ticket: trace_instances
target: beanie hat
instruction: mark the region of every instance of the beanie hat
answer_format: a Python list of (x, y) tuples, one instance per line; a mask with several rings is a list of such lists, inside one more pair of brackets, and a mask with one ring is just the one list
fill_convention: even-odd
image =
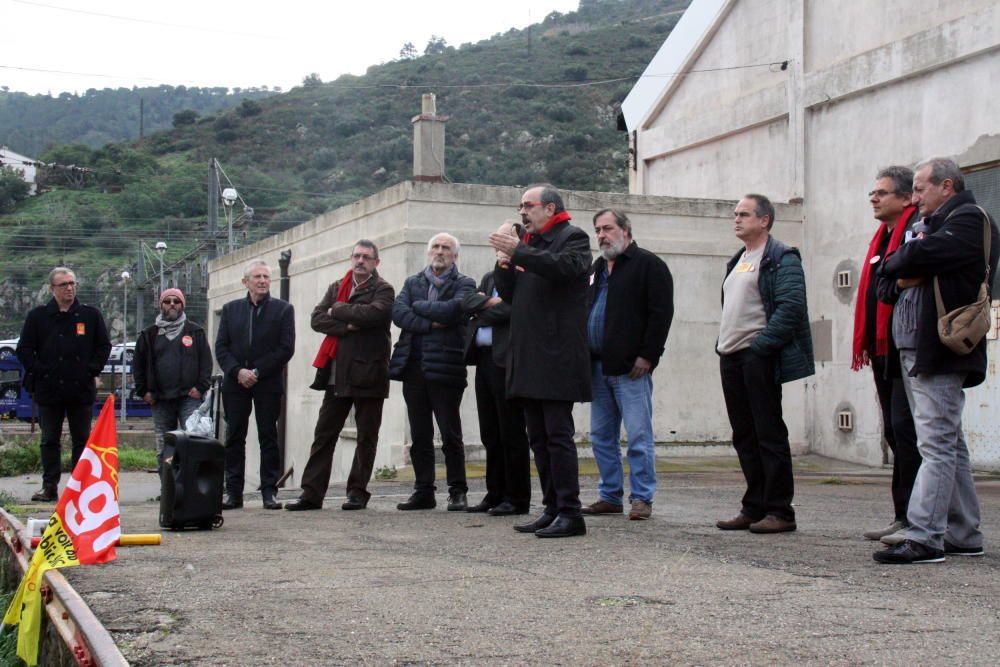
[(184, 295), (182, 291), (176, 288), (168, 288), (162, 292), (159, 298), (159, 302), (162, 303), (165, 298), (170, 297), (175, 297), (179, 299), (183, 307), (186, 307), (186, 300)]

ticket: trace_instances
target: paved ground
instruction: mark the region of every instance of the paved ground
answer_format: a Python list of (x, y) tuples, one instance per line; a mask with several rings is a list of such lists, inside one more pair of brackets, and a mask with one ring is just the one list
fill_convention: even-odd
[[(860, 531), (887, 522), (889, 503), (885, 473), (811, 459), (799, 460), (796, 500), (800, 531), (775, 537), (717, 531), (713, 520), (734, 514), (743, 485), (739, 474), (705, 462), (706, 471), (663, 474), (652, 521), (631, 523), (622, 516), (589, 519), (587, 537), (546, 541), (510, 530), (519, 519), (432, 511), (402, 514), (393, 505), (407, 495), (406, 482), (375, 482), (373, 502), (365, 512), (342, 512), (334, 495), (322, 511), (299, 513), (263, 511), (255, 498), (242, 511), (227, 512), (225, 527), (213, 532), (165, 533), (163, 546), (123, 548), (114, 564), (63, 570), (135, 665), (545, 664), (550, 665), (667, 664), (996, 664), (996, 641), (1000, 634), (1000, 551), (994, 551), (1000, 507), (1000, 479), (979, 482), (988, 547), (987, 557), (920, 566), (879, 566), (872, 561), (873, 544), (859, 537)], [(155, 476), (129, 472), (121, 480), (125, 532), (158, 532)], [(2, 480), (0, 488), (25, 498), (38, 485), (31, 477)], [(583, 479), (585, 501), (594, 499), (595, 478)]]

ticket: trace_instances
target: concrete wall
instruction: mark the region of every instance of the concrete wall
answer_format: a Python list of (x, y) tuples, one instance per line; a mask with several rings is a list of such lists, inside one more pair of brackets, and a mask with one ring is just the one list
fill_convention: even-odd
[[(310, 365), (322, 338), (309, 328), (309, 314), (330, 283), (346, 273), (348, 255), (356, 239), (366, 236), (380, 246), (380, 273), (396, 287), (426, 265), (426, 240), (441, 230), (455, 234), (460, 240), (459, 270), (479, 280), (493, 266), (494, 254), (485, 239), (504, 219), (514, 218), (521, 191), (510, 187), (405, 182), (210, 263), (210, 335), (214, 336), (221, 304), (244, 295), (240, 280), (245, 262), (262, 255), (276, 268), (280, 251), (291, 250), (290, 295), (296, 310), (297, 346), (289, 368), (287, 436), (287, 465), (294, 467), (292, 484), (298, 484), (307, 457), (322, 394), (308, 389), (314, 372)], [(674, 275), (676, 312), (664, 359), (654, 375), (655, 437), (664, 443), (726, 444), (731, 435), (725, 414), (713, 348), (720, 314), (719, 291), (726, 259), (739, 247), (731, 232), (732, 201), (709, 201), (588, 192), (567, 192), (564, 199), (577, 224), (590, 231), (594, 212), (609, 205), (625, 209), (633, 220), (636, 241), (665, 258)], [(394, 381), (385, 409), (376, 466), (405, 465), (408, 431), (400, 384)], [(805, 383), (785, 389), (789, 423), (797, 449), (805, 446), (805, 425), (801, 419), (805, 398)], [(793, 244), (801, 244), (801, 209), (797, 206), (778, 206), (779, 234)], [(470, 386), (463, 399), (462, 416), (466, 443), (480, 442), (470, 368)], [(334, 481), (345, 480), (353, 452), (352, 432), (346, 432), (334, 460)], [(259, 460), (252, 422), (248, 448), (248, 484), (256, 484)], [(578, 405), (575, 412), (579, 438), (586, 440), (590, 416), (586, 405)], [(711, 448), (684, 446), (685, 454)], [(278, 294), (278, 282), (274, 279), (271, 292)]]
[[(817, 0), (733, 0), (690, 67), (700, 69), (769, 60), (783, 52), (792, 59), (786, 71), (743, 69), (728, 72), (691, 74), (653, 106), (636, 134), (640, 168), (632, 181), (633, 193), (728, 198), (755, 189), (782, 201), (803, 199), (803, 238), (811, 320), (829, 333), (829, 345), (818, 351), (817, 375), (807, 382), (807, 430), (813, 452), (873, 465), (883, 461), (880, 417), (870, 373), (849, 371), (854, 302), (859, 268), (875, 225), (866, 196), (878, 169), (893, 163), (910, 165), (930, 155), (953, 155), (964, 168), (1000, 160), (1000, 125), (992, 102), (1000, 93), (1000, 8), (991, 0), (848, 2)], [(1000, 467), (1000, 454), (992, 436), (998, 403), (996, 365), (992, 361), (987, 386), (969, 392), (966, 413), (973, 459), (979, 466)], [(843, 433), (836, 428), (836, 413), (843, 408), (855, 411), (855, 431)], [(834, 280), (841, 269), (851, 271), (853, 288), (838, 289)], [(989, 342), (991, 359), (1000, 352)]]

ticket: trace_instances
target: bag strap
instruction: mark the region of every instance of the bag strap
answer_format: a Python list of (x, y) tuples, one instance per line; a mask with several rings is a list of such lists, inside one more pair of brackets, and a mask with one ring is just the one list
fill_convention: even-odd
[[(983, 281), (988, 287), (990, 273), (989, 260), (991, 248), (990, 219), (988, 214), (980, 205), (974, 205), (977, 210), (983, 214), (984, 224), (984, 237), (983, 244), (984, 248), (985, 276)], [(935, 299), (938, 317), (942, 317), (946, 313), (941, 294), (937, 275), (935, 275), (933, 281), (934, 285)], [(957, 212), (957, 208), (945, 219), (945, 223), (953, 215)]]

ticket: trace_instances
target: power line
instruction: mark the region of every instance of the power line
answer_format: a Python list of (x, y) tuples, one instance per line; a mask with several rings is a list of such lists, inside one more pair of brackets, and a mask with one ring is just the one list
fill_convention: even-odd
[(270, 39), (283, 39), (272, 35), (221, 30), (191, 24), (181, 24), (127, 16), (103, 13), (24, 0), (10, 0), (19, 4), (66, 12), (145, 24), (229, 35), (247, 37)]

